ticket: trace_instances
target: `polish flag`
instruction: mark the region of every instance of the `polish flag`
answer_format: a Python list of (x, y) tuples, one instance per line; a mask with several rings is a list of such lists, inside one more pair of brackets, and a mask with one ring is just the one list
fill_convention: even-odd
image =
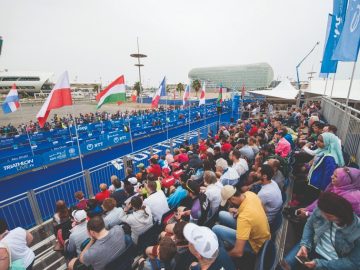
[(186, 87), (186, 88), (183, 95), (183, 106), (187, 105), (186, 104), (186, 102), (189, 98), (190, 94), (190, 86), (189, 83)]
[(200, 96), (199, 106), (201, 105), (205, 105), (205, 92), (206, 94), (205, 86), (205, 82), (203, 82), (202, 89)]
[(69, 82), (67, 70), (61, 76), (50, 93), (45, 102), (36, 116), (38, 120), (40, 127), (42, 127), (45, 125), (47, 118), (49, 114), (52, 109), (56, 109), (65, 106), (72, 105), (72, 101), (71, 90)]
[(160, 100), (161, 96), (166, 96), (166, 78), (164, 77), (158, 89), (155, 93), (152, 100), (152, 108), (157, 108)]

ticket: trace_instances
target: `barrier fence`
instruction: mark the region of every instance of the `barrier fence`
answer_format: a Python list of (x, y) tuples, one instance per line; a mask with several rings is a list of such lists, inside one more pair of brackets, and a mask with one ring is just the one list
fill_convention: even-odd
[(340, 139), (345, 151), (352, 157), (355, 158), (356, 162), (360, 165), (360, 111), (354, 109), (341, 103), (323, 96), (321, 100), (321, 113), (327, 121), (329, 123), (337, 127), (337, 134)]
[(64, 200), (68, 206), (76, 204), (74, 193), (79, 190), (83, 191), (87, 198), (91, 197), (98, 192), (100, 183), (105, 183), (110, 185), (110, 176), (115, 175), (122, 179), (125, 177), (125, 169), (128, 165), (128, 162), (131, 162), (136, 174), (138, 164), (142, 163), (146, 166), (149, 165), (149, 159), (151, 155), (156, 154), (160, 156), (165, 155), (166, 149), (173, 149), (179, 146), (186, 141), (190, 144), (197, 143), (199, 139), (206, 139), (210, 131), (217, 132), (219, 122), (216, 122), (191, 131), (145, 148), (127, 155), (69, 176), (48, 184), (34, 189), (0, 202), (0, 218), (4, 218), (7, 222), (10, 228), (12, 228), (20, 226), (24, 228), (30, 228), (52, 217), (55, 210), (55, 204), (57, 200)]

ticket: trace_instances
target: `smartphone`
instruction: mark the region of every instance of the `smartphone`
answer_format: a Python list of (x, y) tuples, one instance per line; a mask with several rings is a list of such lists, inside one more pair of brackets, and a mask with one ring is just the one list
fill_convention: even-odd
[(311, 260), (305, 257), (299, 256), (295, 256), (295, 257), (301, 264), (305, 264), (305, 262), (310, 262)]
[(295, 211), (295, 215), (298, 216), (302, 213), (301, 212), (299, 209)]

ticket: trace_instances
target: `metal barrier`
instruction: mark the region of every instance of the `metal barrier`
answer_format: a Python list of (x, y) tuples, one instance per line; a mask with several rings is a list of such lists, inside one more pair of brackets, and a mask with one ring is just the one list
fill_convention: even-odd
[(359, 165), (360, 163), (360, 111), (354, 109), (334, 100), (324, 97), (321, 100), (321, 112), (325, 119), (331, 124), (336, 126), (338, 130), (337, 134), (341, 141), (345, 151), (356, 160)]
[(209, 131), (216, 132), (218, 127), (218, 122), (215, 122), (156, 144), (150, 146), (130, 154), (105, 163), (89, 169), (69, 176), (27, 192), (0, 202), (0, 218), (4, 218), (7, 222), (10, 228), (12, 228), (20, 226), (24, 228), (30, 228), (52, 217), (55, 211), (55, 203), (59, 200), (64, 200), (68, 206), (75, 205), (76, 201), (74, 194), (77, 191), (83, 191), (86, 197), (91, 197), (98, 192), (100, 183), (110, 184), (110, 176), (115, 175), (122, 179), (125, 177), (125, 168), (124, 159), (132, 160), (131, 161), (136, 173), (138, 164), (142, 163), (146, 166), (149, 165), (149, 157), (154, 154), (161, 156), (165, 155), (167, 149), (173, 149), (178, 147), (187, 140), (191, 144), (197, 143), (199, 139), (206, 139), (208, 135)]

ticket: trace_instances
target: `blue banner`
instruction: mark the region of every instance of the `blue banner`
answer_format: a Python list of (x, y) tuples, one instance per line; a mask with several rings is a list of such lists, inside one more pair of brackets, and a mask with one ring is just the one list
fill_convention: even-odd
[(339, 41), (333, 54), (332, 59), (340, 61), (350, 61), (348, 62), (357, 61), (358, 56), (360, 40), (360, 0), (350, 0), (349, 3), (345, 20), (345, 23), (343, 28), (341, 34)]
[(10, 175), (16, 174), (20, 172), (30, 170), (34, 168), (39, 167), (42, 165), (42, 158), (38, 156), (28, 158), (20, 159), (16, 161), (9, 162), (1, 165), (0, 176), (3, 177)]
[(49, 164), (65, 160), (71, 158), (77, 157), (79, 155), (77, 146), (73, 146), (71, 147), (64, 147), (60, 149), (52, 151), (47, 152), (43, 154), (42, 153), (43, 160), (43, 164)]

